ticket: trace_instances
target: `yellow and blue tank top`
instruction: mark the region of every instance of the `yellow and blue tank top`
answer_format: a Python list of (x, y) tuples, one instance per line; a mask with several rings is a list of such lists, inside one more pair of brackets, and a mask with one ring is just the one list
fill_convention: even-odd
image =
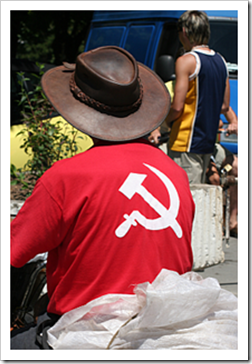
[(182, 115), (174, 121), (172, 125), (169, 143), (169, 149), (180, 152), (188, 152), (200, 154), (212, 153), (216, 139), (221, 109), (222, 106), (228, 73), (226, 63), (221, 55), (213, 51), (209, 53), (198, 51), (189, 52), (196, 58), (196, 67), (195, 72), (189, 77), (189, 88), (186, 96), (184, 109)]

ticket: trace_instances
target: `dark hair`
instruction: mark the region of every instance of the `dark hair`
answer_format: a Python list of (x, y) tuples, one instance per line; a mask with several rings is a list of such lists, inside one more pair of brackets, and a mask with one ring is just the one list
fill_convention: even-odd
[(206, 14), (206, 13), (198, 11), (186, 11), (186, 12), (182, 14), (178, 21), (177, 26), (177, 30), (180, 31), (184, 28), (187, 36), (191, 44), (195, 43), (198, 44), (208, 44), (208, 43), (210, 36), (210, 26), (208, 18)]

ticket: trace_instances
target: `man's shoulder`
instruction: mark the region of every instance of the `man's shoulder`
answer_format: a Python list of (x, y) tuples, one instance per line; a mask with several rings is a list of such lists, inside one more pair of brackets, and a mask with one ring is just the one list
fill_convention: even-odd
[(85, 162), (85, 166), (88, 162), (88, 151), (84, 151), (86, 152), (79, 153), (74, 156), (60, 160), (54, 162), (52, 166), (42, 175), (43, 179), (50, 178), (53, 176), (59, 176), (70, 173), (69, 172), (69, 171), (74, 170), (79, 167), (83, 165)]
[(196, 65), (196, 59), (194, 55), (190, 53), (186, 53), (178, 58), (176, 62), (176, 74), (178, 73), (185, 72), (189, 74), (193, 73), (195, 69)]
[(195, 60), (195, 56), (191, 53), (193, 52), (188, 52), (186, 53), (181, 56), (177, 58), (176, 62), (177, 64), (180, 63), (187, 63), (193, 61), (191, 60)]

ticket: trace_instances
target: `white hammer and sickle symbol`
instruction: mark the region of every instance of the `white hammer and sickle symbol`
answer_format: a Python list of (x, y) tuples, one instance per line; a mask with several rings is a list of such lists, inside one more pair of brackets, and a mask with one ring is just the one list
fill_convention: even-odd
[(134, 173), (130, 173), (119, 190), (122, 193), (129, 199), (130, 199), (137, 193), (161, 216), (155, 219), (148, 219), (139, 212), (134, 210), (130, 215), (126, 214), (124, 215), (125, 221), (119, 225), (115, 232), (116, 236), (120, 238), (124, 237), (132, 226), (137, 226), (137, 222), (148, 230), (162, 230), (171, 227), (179, 239), (182, 237), (182, 229), (176, 219), (178, 213), (180, 202), (178, 194), (173, 184), (168, 177), (158, 170), (150, 165), (143, 164), (161, 179), (164, 184), (165, 185), (170, 197), (170, 208), (167, 209), (141, 184), (148, 175)]

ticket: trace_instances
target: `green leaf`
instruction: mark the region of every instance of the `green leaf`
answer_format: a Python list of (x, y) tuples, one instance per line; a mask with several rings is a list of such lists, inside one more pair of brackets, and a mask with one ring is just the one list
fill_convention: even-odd
[(16, 137), (25, 133), (26, 130), (24, 129), (20, 131), (15, 135)]
[(21, 99), (19, 103), (20, 106), (27, 98), (26, 95), (23, 95), (21, 98)]

